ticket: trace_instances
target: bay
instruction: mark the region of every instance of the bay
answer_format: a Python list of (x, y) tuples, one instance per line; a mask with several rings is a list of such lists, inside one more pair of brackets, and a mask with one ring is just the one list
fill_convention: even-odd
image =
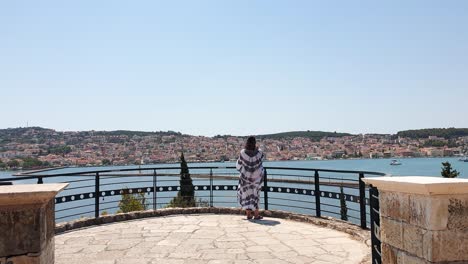
[[(454, 169), (460, 172), (460, 178), (468, 178), (468, 162), (462, 162), (455, 158), (418, 158), (398, 159), (403, 164), (398, 166), (390, 165), (391, 159), (366, 159), (344, 160), (308, 161), (270, 161), (264, 162), (265, 166), (274, 167), (297, 167), (323, 169), (348, 170), (382, 172), (394, 176), (425, 176), (440, 177), (442, 162), (449, 161)], [(139, 167), (132, 165), (130, 166), (89, 167), (68, 168), (40, 173), (43, 174), (52, 174), (85, 171), (112, 169), (133, 168)], [(189, 166), (235, 166), (234, 162), (215, 162), (213, 163), (189, 163)], [(140, 167), (176, 167), (180, 164), (157, 164), (155, 165), (144, 165)], [(0, 171), (0, 178), (7, 178), (18, 172), (6, 171)]]

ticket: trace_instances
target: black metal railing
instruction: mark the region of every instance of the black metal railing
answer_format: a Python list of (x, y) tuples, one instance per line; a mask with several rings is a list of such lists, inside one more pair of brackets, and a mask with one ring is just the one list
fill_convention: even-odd
[[(58, 222), (71, 220), (81, 217), (98, 217), (106, 213), (114, 213), (121, 209), (119, 205), (124, 194), (134, 195), (146, 209), (154, 209), (163, 208), (169, 205), (180, 189), (179, 178), (180, 167), (147, 167), (143, 168), (128, 168), (120, 169), (84, 171), (49, 174), (30, 174), (13, 178), (0, 179), (0, 183), (5, 182), (14, 182), (12, 184), (65, 182), (70, 184), (55, 200), (56, 206), (56, 218)], [(262, 187), (263, 195), (261, 206), (265, 209), (277, 209), (318, 216), (329, 216), (342, 219), (361, 226), (366, 229), (370, 223), (368, 215), (372, 214), (369, 209), (369, 197), (366, 197), (366, 186), (362, 179), (367, 176), (383, 176), (383, 173), (363, 171), (333, 170), (308, 168), (273, 167), (265, 167), (265, 176)], [(233, 166), (222, 167), (216, 166), (207, 166), (203, 167), (189, 167), (193, 183), (196, 201), (196, 206), (227, 206), (238, 207), (237, 196), (238, 173)]]
[(379, 193), (378, 189), (370, 185), (369, 192), (370, 214), (371, 240), (372, 254), (372, 264), (382, 264), (381, 257), (381, 251), (380, 228), (380, 212)]

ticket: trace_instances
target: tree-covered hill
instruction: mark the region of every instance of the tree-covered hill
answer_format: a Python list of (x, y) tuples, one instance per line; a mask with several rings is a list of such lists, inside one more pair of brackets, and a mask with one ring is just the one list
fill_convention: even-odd
[(286, 132), (273, 134), (260, 135), (256, 136), (261, 139), (283, 139), (299, 137), (308, 138), (312, 139), (317, 141), (325, 137), (338, 137), (349, 136), (352, 134), (346, 133), (329, 132), (319, 131), (294, 131), (290, 132)]
[(468, 136), (468, 128), (432, 128), (430, 129), (425, 129), (411, 130), (401, 131), (397, 133), (397, 136), (403, 137), (414, 138), (412, 139), (424, 138), (428, 138), (429, 136), (433, 136), (442, 137), (446, 139), (456, 138), (459, 137)]
[(168, 131), (149, 132), (145, 131), (141, 131), (121, 130), (116, 130), (114, 131), (95, 131), (93, 135), (111, 136), (130, 136), (128, 137), (137, 136), (142, 136), (140, 137), (147, 136), (152, 136), (156, 135), (169, 136), (173, 135), (178, 136), (183, 136), (180, 132)]
[[(179, 132), (169, 131), (158, 131), (154, 132), (122, 130), (110, 131), (88, 131), (66, 132), (38, 127), (21, 127), (19, 128), (14, 128), (0, 129), (0, 146), (12, 142), (16, 143), (37, 144), (41, 144), (51, 140), (62, 141), (72, 145), (79, 144), (85, 139), (94, 136), (100, 136), (107, 137), (109, 141), (116, 140), (113, 137), (123, 136), (127, 138), (131, 138), (135, 136), (141, 137), (148, 136), (179, 136), (183, 137), (186, 136)], [(69, 135), (73, 133), (73, 137)]]

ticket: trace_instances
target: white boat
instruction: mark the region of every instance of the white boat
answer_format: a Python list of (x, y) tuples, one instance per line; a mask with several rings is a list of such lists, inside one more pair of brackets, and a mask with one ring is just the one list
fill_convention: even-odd
[(402, 165), (402, 163), (397, 160), (392, 160), (390, 164), (391, 165)]
[(460, 157), (459, 161), (468, 162), (468, 156), (465, 156), (461, 158)]

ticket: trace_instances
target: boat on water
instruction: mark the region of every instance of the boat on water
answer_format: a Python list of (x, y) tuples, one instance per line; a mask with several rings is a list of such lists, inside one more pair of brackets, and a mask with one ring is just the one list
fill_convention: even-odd
[(390, 164), (391, 165), (402, 165), (402, 163), (397, 160), (392, 160)]
[(468, 156), (465, 156), (461, 158), (460, 157), (459, 161), (468, 162)]

